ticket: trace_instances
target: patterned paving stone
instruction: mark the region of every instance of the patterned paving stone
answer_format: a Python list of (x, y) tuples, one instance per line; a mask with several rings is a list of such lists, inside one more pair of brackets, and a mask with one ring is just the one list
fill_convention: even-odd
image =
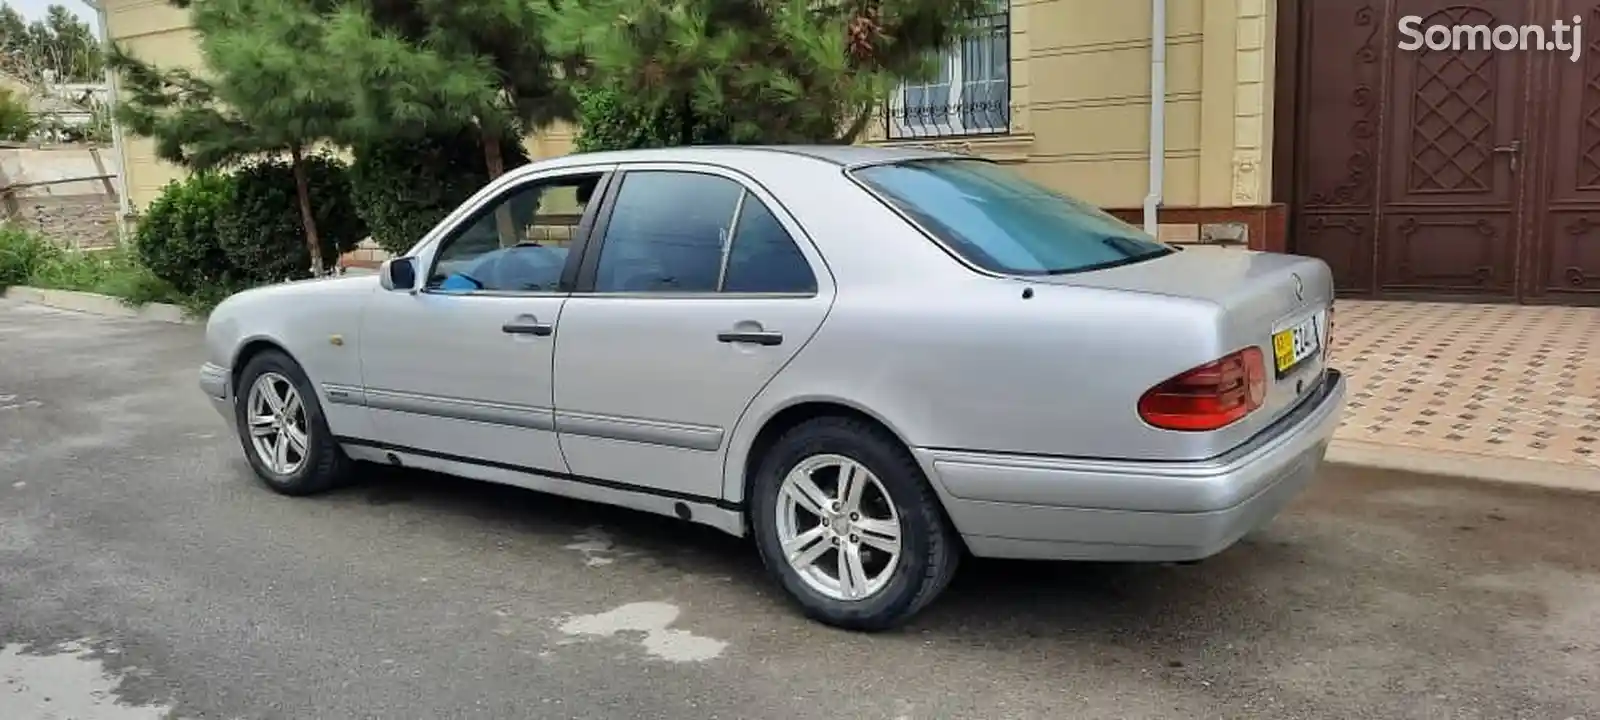
[(1333, 335), (1334, 364), (1351, 378), (1348, 405), (1338, 438), (1421, 448), (1600, 467), (1600, 359), (1592, 355), (1600, 346), (1600, 309), (1338, 300)]

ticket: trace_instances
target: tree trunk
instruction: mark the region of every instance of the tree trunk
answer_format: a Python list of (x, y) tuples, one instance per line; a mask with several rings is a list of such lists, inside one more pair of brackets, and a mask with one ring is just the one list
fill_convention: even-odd
[(319, 234), (310, 199), (308, 178), (303, 155), (300, 146), (293, 146), (291, 150), (292, 165), (305, 240), (311, 261), (311, 272), (314, 277), (321, 277), (324, 273), (324, 262)]
[(867, 127), (873, 116), (874, 107), (869, 105), (862, 109), (860, 114), (856, 119), (845, 131), (843, 135), (835, 141), (839, 144), (853, 144)]
[[(503, 153), (500, 138), (486, 126), (480, 126), (488, 180), (492, 181), (504, 174), (505, 170)], [(522, 239), (518, 237), (508, 203), (501, 202), (496, 209), (495, 214), (499, 243), (502, 248), (514, 246)]]
[(505, 173), (503, 154), (499, 138), (487, 127), (483, 127), (483, 148), (488, 178), (491, 182)]
[(692, 97), (686, 94), (682, 99), (681, 114), (680, 143), (684, 146), (690, 146), (694, 144), (695, 136), (695, 120)]

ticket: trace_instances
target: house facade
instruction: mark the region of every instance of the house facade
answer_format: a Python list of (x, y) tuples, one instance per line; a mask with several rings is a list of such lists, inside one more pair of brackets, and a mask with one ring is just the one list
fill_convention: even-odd
[[(978, 19), (976, 31), (948, 52), (939, 78), (896, 91), (866, 135), (865, 143), (928, 145), (989, 157), (1056, 189), (1075, 194), (1135, 223), (1143, 222), (1146, 199), (1159, 198), (1159, 233), (1174, 242), (1212, 242), (1315, 255), (1328, 261), (1344, 294), (1369, 297), (1577, 303), (1600, 297), (1600, 0), (1126, 0), (1015, 0)], [(1575, 62), (1566, 53), (1484, 49), (1402, 50), (1399, 24), (1414, 15), (1422, 25), (1547, 25), (1576, 15), (1591, 23), (1582, 41), (1593, 49)], [(194, 64), (198, 59), (187, 18), (162, 0), (105, 0), (107, 27), (113, 39), (149, 61)], [(130, 197), (138, 208), (180, 171), (156, 161), (147, 142), (129, 139), (124, 148)], [(571, 152), (571, 129), (558, 127), (527, 141), (535, 157)], [(1152, 58), (1165, 55), (1163, 102), (1152, 103)], [(1163, 132), (1151, 133), (1153, 113)]]

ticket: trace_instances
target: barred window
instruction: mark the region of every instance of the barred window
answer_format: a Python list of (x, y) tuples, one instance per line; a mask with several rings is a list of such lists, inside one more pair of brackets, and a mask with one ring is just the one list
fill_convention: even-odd
[(941, 55), (939, 74), (928, 82), (904, 84), (890, 96), (887, 111), (887, 136), (892, 139), (992, 134), (1002, 134), (1008, 131), (1010, 118), (1010, 49), (1009, 2), (996, 2), (993, 11), (974, 19), (971, 31)]

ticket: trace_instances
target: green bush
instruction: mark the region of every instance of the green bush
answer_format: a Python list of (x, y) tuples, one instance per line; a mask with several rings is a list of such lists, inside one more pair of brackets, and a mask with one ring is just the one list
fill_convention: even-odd
[(89, 292), (116, 297), (128, 304), (136, 306), (154, 302), (172, 303), (185, 301), (185, 296), (144, 266), (136, 254), (125, 249), (119, 247), (97, 250), (66, 250), (53, 254), (42, 262), (29, 279), (29, 284), (36, 287)]
[[(370, 228), (374, 241), (390, 253), (401, 254), (408, 250), (451, 211), (484, 186), (488, 180), (482, 145), (472, 133), (376, 142), (356, 147), (350, 173), (353, 201), (357, 211)], [(505, 165), (508, 170), (529, 162), (521, 145), (504, 145)]]
[(0, 224), (0, 290), (10, 286), (27, 284), (42, 266), (63, 252), (61, 248), (43, 237), (11, 224)]
[(27, 142), (38, 128), (38, 121), (30, 112), (26, 101), (8, 89), (0, 87), (0, 141)]
[[(310, 254), (307, 250), (292, 165), (282, 160), (261, 160), (242, 167), (228, 182), (216, 226), (222, 248), (245, 282), (266, 283), (310, 277)], [(353, 205), (349, 174), (342, 161), (316, 154), (305, 159), (311, 205), (321, 243), (321, 253), (325, 268), (333, 268), (340, 255), (353, 249), (367, 234), (366, 226)]]
[[(648, 148), (683, 145), (683, 113), (677, 110), (642, 107), (621, 90), (607, 86), (591, 86), (576, 90), (578, 129), (574, 144), (578, 152)], [(689, 144), (713, 144), (728, 142), (728, 127), (696, 117)]]
[(235, 288), (239, 281), (240, 273), (222, 248), (217, 230), (217, 218), (226, 198), (232, 178), (221, 174), (205, 173), (169, 183), (143, 213), (133, 242), (139, 261), (156, 277), (166, 282), (179, 292), (189, 294), (212, 287)]
[(117, 297), (132, 305), (140, 305), (152, 302), (185, 302), (186, 298), (144, 266), (137, 255), (123, 248), (78, 251), (62, 248), (42, 236), (11, 225), (0, 225), (0, 288), (23, 284), (43, 288), (89, 292)]

